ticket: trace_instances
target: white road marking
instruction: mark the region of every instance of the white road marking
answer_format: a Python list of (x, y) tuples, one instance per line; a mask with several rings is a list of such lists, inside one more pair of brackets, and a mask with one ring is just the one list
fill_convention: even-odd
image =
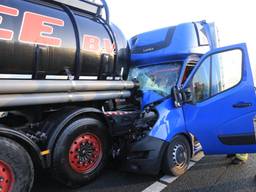
[[(175, 180), (179, 178), (179, 177), (172, 176), (166, 175), (165, 175), (159, 179), (161, 180), (159, 181), (164, 182), (170, 184), (171, 183), (175, 181)], [(196, 164), (195, 162), (190, 162), (188, 169), (188, 170)]]
[(164, 182), (169, 184), (173, 182), (177, 179), (179, 178), (177, 177), (166, 175), (165, 175), (159, 179), (161, 180), (159, 181)]
[(196, 163), (194, 162), (190, 162), (189, 167), (188, 165), (188, 170), (193, 167)]
[[(165, 175), (159, 179), (159, 181), (154, 182), (154, 183), (142, 191), (143, 192), (160, 192), (168, 186), (166, 184), (171, 184), (172, 183), (180, 177), (178, 175), (178, 177), (166, 175)], [(192, 158), (190, 163), (188, 169), (192, 168), (196, 163), (197, 162), (201, 160), (204, 156), (203, 152), (201, 152), (196, 155), (196, 156)], [(165, 184), (163, 183), (167, 183)]]
[(157, 181), (151, 185), (141, 192), (159, 192), (163, 190), (163, 189), (167, 187), (168, 186), (160, 182)]

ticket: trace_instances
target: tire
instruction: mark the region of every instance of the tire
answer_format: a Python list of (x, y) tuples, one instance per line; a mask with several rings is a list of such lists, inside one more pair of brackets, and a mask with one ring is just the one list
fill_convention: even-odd
[(163, 169), (164, 173), (169, 175), (178, 176), (182, 175), (183, 174), (187, 171), (191, 157), (191, 151), (190, 146), (188, 141), (185, 136), (179, 135), (175, 137), (174, 138), (170, 143), (166, 151), (164, 156)]
[(29, 192), (31, 189), (33, 184), (34, 178), (34, 167), (31, 159), (29, 155), (25, 149), (20, 145), (14, 141), (6, 138), (0, 137), (0, 186), (2, 187), (2, 191), (5, 192)]
[(53, 154), (53, 158), (52, 169), (54, 178), (69, 187), (74, 188), (84, 185), (89, 182), (95, 179), (101, 172), (105, 166), (109, 155), (109, 146), (106, 131), (104, 126), (99, 120), (91, 118), (86, 118), (77, 120), (68, 126), (60, 136), (56, 143)]

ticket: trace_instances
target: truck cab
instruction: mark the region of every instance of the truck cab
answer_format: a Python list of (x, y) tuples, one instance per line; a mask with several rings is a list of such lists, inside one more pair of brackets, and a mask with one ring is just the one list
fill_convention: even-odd
[[(173, 27), (169, 27), (148, 32), (135, 36), (130, 40), (132, 65), (130, 71), (130, 79), (137, 79), (140, 83), (141, 89), (144, 93), (142, 107), (160, 98), (171, 94), (171, 90), (177, 83), (182, 84), (186, 79), (201, 56), (211, 49), (211, 46), (217, 46), (218, 42), (216, 37), (216, 30), (214, 24), (208, 24), (204, 21), (200, 22), (188, 23), (178, 25)], [(211, 39), (207, 39), (209, 35)], [(214, 40), (214, 45), (211, 44)]]
[(140, 90), (142, 91), (141, 110), (154, 111), (158, 114), (157, 120), (150, 130), (146, 138), (134, 147), (133, 153), (146, 152), (145, 158), (129, 158), (129, 163), (136, 167), (151, 167), (151, 171), (163, 171), (168, 174), (177, 175), (183, 174), (187, 170), (189, 161), (194, 154), (195, 140), (200, 143), (205, 154), (229, 154), (256, 151), (255, 123), (255, 93), (247, 49), (245, 44), (234, 45), (218, 49), (218, 38), (215, 26), (202, 21), (182, 24), (176, 26), (156, 30), (137, 35), (130, 40), (131, 50), (131, 64), (129, 78), (137, 80), (140, 84)]

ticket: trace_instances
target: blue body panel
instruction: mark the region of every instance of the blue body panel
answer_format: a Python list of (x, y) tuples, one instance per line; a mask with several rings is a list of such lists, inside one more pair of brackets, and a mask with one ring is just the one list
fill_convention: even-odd
[[(185, 87), (189, 86), (191, 79), (194, 75), (201, 64), (209, 55), (231, 50), (238, 49), (242, 50), (243, 54), (243, 58), (242, 79), (238, 85), (206, 100), (199, 103), (193, 104), (187, 103), (182, 106), (185, 120), (187, 132), (194, 134), (200, 142), (206, 154), (218, 154), (241, 153), (248, 152), (252, 153), (256, 152), (255, 129), (254, 121), (256, 114), (256, 101), (255, 92), (247, 49), (245, 44), (240, 44), (222, 48), (220, 48), (210, 52), (203, 56), (186, 82)], [(252, 106), (239, 108), (234, 108), (233, 105), (238, 103), (250, 103)], [(220, 137), (225, 137), (233, 140), (233, 144), (226, 144), (221, 141)], [(241, 137), (247, 135), (253, 138), (252, 142), (247, 144), (246, 137)], [(234, 139), (235, 137), (240, 139)]]
[(182, 108), (175, 108), (173, 104), (173, 100), (172, 99), (168, 99), (156, 107), (157, 113), (158, 111), (159, 116), (158, 120), (153, 128), (149, 134), (150, 136), (158, 138), (169, 142), (176, 135), (182, 133), (186, 133), (185, 123), (184, 121)]
[[(175, 27), (166, 28), (160, 29), (153, 31), (144, 33), (136, 36), (132, 38), (130, 42), (132, 55), (131, 53), (132, 66), (135, 66), (149, 64), (156, 64), (158, 63), (172, 60), (183, 59), (188, 55), (194, 54), (203, 54), (209, 50), (209, 46), (199, 46), (199, 41), (196, 29), (194, 23), (184, 23), (186, 24), (181, 24)], [(171, 39), (169, 39), (166, 37), (168, 34), (168, 29), (174, 30), (173, 31)]]
[(141, 103), (141, 107), (142, 109), (147, 105), (156, 101), (163, 98), (163, 96), (162, 96), (157, 93), (153, 91), (147, 90), (148, 91), (143, 91), (143, 97)]

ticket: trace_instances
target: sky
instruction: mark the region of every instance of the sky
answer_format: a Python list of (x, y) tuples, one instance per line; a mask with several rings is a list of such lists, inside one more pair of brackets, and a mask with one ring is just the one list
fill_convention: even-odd
[(256, 77), (256, 1), (252, 0), (176, 0), (178, 1), (170, 0), (107, 0), (110, 10), (110, 20), (114, 23), (122, 30), (128, 39), (133, 36), (140, 33), (158, 28), (176, 25), (180, 23), (205, 20), (208, 22), (215, 22), (219, 32), (220, 42), (221, 46), (229, 45), (233, 44), (246, 42), (248, 47), (249, 54), (255, 77)]

